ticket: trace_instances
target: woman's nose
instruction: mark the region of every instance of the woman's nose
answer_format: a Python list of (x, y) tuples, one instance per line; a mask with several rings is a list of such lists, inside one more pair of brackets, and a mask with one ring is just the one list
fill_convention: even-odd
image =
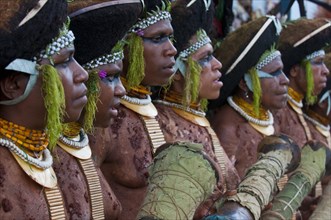
[(177, 54), (177, 50), (174, 46), (170, 39), (168, 39), (166, 51), (165, 49), (165, 56), (169, 56), (173, 57)]
[(116, 84), (114, 92), (114, 95), (120, 98), (124, 96), (125, 94), (126, 96), (126, 91), (120, 79), (119, 82)]
[(74, 81), (77, 83), (85, 83), (88, 79), (88, 74), (86, 70), (75, 60), (74, 62), (75, 68), (74, 66), (74, 71), (73, 71), (75, 75), (74, 76)]

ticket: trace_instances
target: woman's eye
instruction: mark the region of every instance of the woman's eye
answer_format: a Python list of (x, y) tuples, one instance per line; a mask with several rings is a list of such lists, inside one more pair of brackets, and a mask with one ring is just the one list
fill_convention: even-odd
[(168, 40), (173, 41), (173, 35), (159, 35), (161, 36), (151, 37), (142, 37), (144, 41), (150, 41), (154, 43), (159, 43), (157, 44), (165, 42)]
[(203, 58), (199, 60), (198, 61), (199, 65), (203, 67), (213, 59), (213, 55), (211, 54), (209, 54)]
[(56, 63), (55, 62), (55, 66), (63, 67), (67, 67), (68, 63), (69, 63), (73, 60), (73, 56), (69, 56), (71, 57), (67, 57), (66, 59), (61, 60)]
[(118, 73), (114, 75), (107, 75), (105, 79), (105, 80), (109, 82), (113, 82), (119, 79), (120, 75), (120, 73)]
[(114, 78), (114, 76), (108, 76), (106, 77), (107, 81), (112, 82), (113, 82)]
[(313, 60), (309, 62), (313, 65), (322, 65), (324, 62), (324, 60)]
[(282, 69), (280, 69), (278, 70), (270, 73), (270, 74), (275, 77), (283, 73)]

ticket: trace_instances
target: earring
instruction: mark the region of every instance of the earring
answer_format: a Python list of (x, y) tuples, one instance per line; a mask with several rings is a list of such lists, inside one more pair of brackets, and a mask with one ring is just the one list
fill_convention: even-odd
[(245, 91), (244, 95), (247, 100), (249, 98), (248, 93), (248, 91)]

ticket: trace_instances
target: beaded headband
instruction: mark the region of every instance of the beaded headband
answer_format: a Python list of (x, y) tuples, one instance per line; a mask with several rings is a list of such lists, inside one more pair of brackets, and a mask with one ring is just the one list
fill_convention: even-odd
[(277, 57), (281, 55), (280, 51), (277, 50), (271, 53), (264, 59), (257, 64), (256, 67), (257, 70), (260, 70), (269, 63)]
[(90, 70), (102, 65), (110, 64), (115, 63), (118, 61), (123, 59), (124, 57), (123, 50), (120, 50), (122, 51), (111, 53), (112, 54), (107, 54), (103, 56), (97, 58), (83, 65), (83, 66), (86, 70)]
[[(263, 55), (262, 56), (260, 59), (262, 58), (258, 64), (256, 64), (255, 69), (257, 70), (256, 73), (259, 78), (272, 78), (276, 76), (263, 71), (261, 71), (261, 69), (276, 58), (276, 57), (281, 56), (281, 55), (280, 51), (272, 49), (270, 50), (272, 51), (268, 51), (264, 52), (268, 55), (264, 58), (263, 57), (262, 59)], [(244, 75), (244, 79), (249, 90), (253, 92), (254, 92), (252, 78), (250, 74), (249, 73), (245, 73)]]
[(166, 20), (167, 19), (171, 20), (171, 14), (169, 13), (170, 7), (170, 2), (164, 3), (166, 2), (162, 2), (162, 6), (160, 9), (158, 6), (156, 11), (149, 12), (147, 13), (147, 17), (143, 19), (139, 19), (139, 21), (134, 25), (132, 27), (129, 31), (129, 33), (135, 33), (139, 32), (144, 29), (162, 20)]
[(179, 53), (179, 57), (186, 58), (192, 54), (205, 45), (211, 42), (210, 38), (208, 36), (204, 30), (201, 30), (200, 33), (198, 33), (199, 38), (197, 42), (192, 45), (188, 48)]
[(201, 30), (197, 31), (198, 41), (186, 49), (180, 52), (178, 58), (177, 56), (176, 62), (174, 68), (175, 68), (175, 72), (179, 69), (182, 74), (184, 75), (186, 71), (186, 69), (185, 65), (183, 61), (192, 54), (205, 45), (209, 43), (211, 43), (211, 41), (210, 39), (204, 30), (200, 29)]
[(325, 55), (325, 51), (323, 50), (320, 50), (316, 51), (309, 55), (307, 55), (305, 59), (310, 60), (311, 60), (319, 56), (321, 56)]
[(65, 24), (63, 28), (60, 32), (60, 36), (52, 41), (46, 48), (46, 49), (40, 52), (39, 58), (49, 58), (56, 53), (58, 53), (61, 49), (66, 48), (74, 44), (74, 42), (73, 44), (75, 38), (73, 32), (71, 31), (69, 31)]

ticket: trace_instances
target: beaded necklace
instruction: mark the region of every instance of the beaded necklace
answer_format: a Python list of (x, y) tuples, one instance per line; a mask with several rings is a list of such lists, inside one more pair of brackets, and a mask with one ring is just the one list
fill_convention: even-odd
[(31, 151), (34, 151), (39, 152), (46, 149), (48, 145), (48, 139), (45, 132), (40, 130), (36, 130), (28, 129), (26, 128), (0, 118), (0, 133), (2, 136), (7, 138), (13, 142), (13, 143), (25, 148)]
[(138, 97), (140, 96), (151, 95), (150, 89), (144, 86), (140, 85), (133, 87), (129, 87), (127, 82), (126, 78), (125, 78), (121, 76), (121, 81), (126, 90), (128, 91), (128, 95), (130, 96), (134, 96), (134, 97), (138, 96)]
[(200, 104), (196, 103), (190, 103), (190, 105), (188, 106), (184, 106), (182, 103), (183, 98), (182, 95), (176, 92), (170, 90), (165, 94), (164, 90), (161, 94), (161, 99), (159, 100), (155, 100), (156, 103), (159, 103), (164, 105), (182, 110), (201, 117), (205, 117), (206, 113), (199, 109)]
[(59, 139), (59, 141), (66, 145), (67, 146), (78, 149), (81, 149), (85, 147), (89, 144), (89, 140), (87, 135), (81, 127), (78, 122), (73, 122), (75, 123), (69, 123), (64, 126), (65, 129), (64, 130)]
[(248, 121), (254, 124), (261, 126), (268, 126), (273, 125), (274, 122), (272, 113), (268, 110), (266, 110), (261, 107), (259, 109), (260, 114), (257, 116), (254, 110), (254, 107), (243, 99), (237, 96), (231, 97), (233, 96), (229, 96), (227, 99), (229, 105), (243, 117)]
[[(0, 138), (0, 145), (1, 145), (9, 149), (10, 151), (29, 164), (43, 170), (47, 169), (51, 167), (53, 162), (53, 159), (50, 152), (47, 148), (48, 144), (48, 140), (45, 132), (44, 131), (28, 129), (26, 128), (0, 118), (0, 135), (4, 138)], [(42, 159), (36, 158), (34, 157), (35, 153), (42, 154)]]
[(11, 141), (7, 139), (1, 138), (0, 139), (0, 145), (5, 147), (9, 149), (10, 151), (16, 155), (21, 159), (29, 164), (34, 166), (40, 169), (45, 170), (51, 167), (53, 163), (53, 159), (51, 154), (49, 150), (46, 147), (46, 149), (42, 151), (42, 158), (44, 159), (40, 160), (39, 158), (35, 158), (31, 156), (22, 150), (15, 144)]
[(303, 107), (302, 98), (303, 100), (303, 95), (302, 95), (290, 87), (288, 87), (288, 100), (294, 105), (299, 108), (302, 108)]
[(129, 89), (126, 79), (123, 77), (121, 77), (121, 82), (122, 80), (123, 85), (128, 92), (126, 96), (125, 94), (121, 99), (126, 101), (132, 104), (143, 105), (148, 105), (152, 103), (152, 101), (150, 95), (152, 94), (148, 88), (141, 85), (134, 87), (130, 87)]

